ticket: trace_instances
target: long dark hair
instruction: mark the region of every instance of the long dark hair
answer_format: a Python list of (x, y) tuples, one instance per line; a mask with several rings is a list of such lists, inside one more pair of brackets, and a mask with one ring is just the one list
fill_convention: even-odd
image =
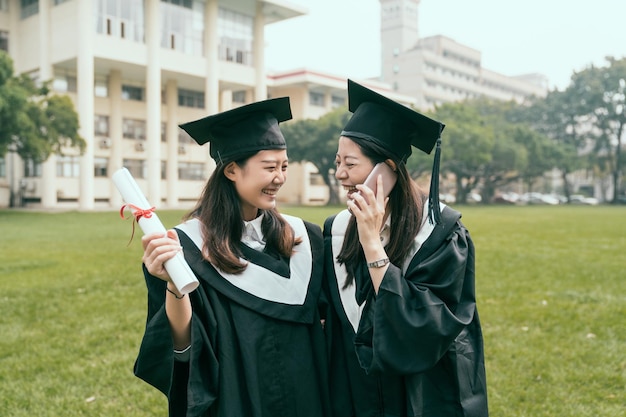
[[(243, 232), (244, 222), (240, 199), (233, 182), (224, 175), (224, 169), (232, 161), (220, 161), (207, 182), (196, 206), (186, 215), (184, 219), (197, 218), (201, 222), (204, 241), (202, 251), (203, 257), (218, 268), (228, 273), (235, 274), (242, 273), (246, 268), (247, 264), (239, 259), (243, 256), (239, 246)], [(262, 227), (267, 249), (280, 255), (287, 257), (291, 256), (294, 247), (301, 242), (301, 238), (296, 239), (294, 231), (275, 208), (268, 210), (261, 210), (264, 215)], [(254, 156), (256, 152), (233, 161), (243, 169), (250, 157)]]
[[(388, 203), (390, 210), (391, 221), (390, 240), (385, 249), (391, 262), (396, 265), (401, 265), (411, 249), (413, 240), (419, 231), (423, 217), (423, 204), (425, 200), (425, 195), (411, 178), (404, 162), (396, 159), (381, 147), (370, 141), (348, 137), (358, 145), (364, 155), (375, 164), (390, 159), (396, 164), (398, 177), (396, 184), (390, 194)], [(342, 248), (337, 258), (339, 262), (345, 264), (348, 276), (345, 284), (346, 288), (353, 282), (355, 269), (358, 263), (366, 261), (359, 240), (356, 218), (352, 216), (348, 223)]]

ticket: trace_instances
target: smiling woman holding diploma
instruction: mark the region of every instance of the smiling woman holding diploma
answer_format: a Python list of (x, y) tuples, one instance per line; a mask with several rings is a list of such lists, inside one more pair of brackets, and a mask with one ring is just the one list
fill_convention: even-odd
[[(135, 367), (135, 374), (162, 391), (168, 398), (170, 416), (289, 417), (323, 417), (329, 415), (324, 339), (319, 306), (322, 272), (323, 243), (320, 227), (294, 217), (280, 214), (276, 208), (277, 193), (286, 180), (288, 161), (285, 141), (278, 124), (291, 118), (289, 99), (284, 97), (251, 104), (181, 125), (200, 145), (210, 142), (210, 153), (217, 165), (196, 205), (183, 223), (165, 234), (148, 234), (142, 240), (144, 251), (143, 261), (148, 291), (148, 315), (145, 333)], [(181, 251), (201, 284), (196, 290), (186, 295), (180, 294), (172, 283), (163, 264)]]

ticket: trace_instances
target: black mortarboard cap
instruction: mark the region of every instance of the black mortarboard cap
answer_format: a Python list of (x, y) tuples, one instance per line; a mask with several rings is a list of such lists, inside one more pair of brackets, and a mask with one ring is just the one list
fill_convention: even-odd
[(442, 123), (432, 119), (400, 103), (396, 102), (353, 81), (348, 79), (349, 111), (354, 113), (341, 132), (341, 136), (352, 137), (370, 141), (388, 151), (399, 160), (406, 161), (412, 152), (412, 145), (429, 155), (436, 143), (437, 146), (434, 159), (429, 198), (431, 219), (438, 223), (440, 219), (438, 192), (438, 186), (441, 133), (446, 125)]
[(410, 108), (373, 91), (349, 79), (348, 82), (349, 110), (354, 114), (344, 128), (341, 135), (369, 140), (384, 148), (401, 160), (406, 161), (412, 152), (411, 146), (414, 146), (426, 153), (430, 154), (445, 125), (417, 112)]
[(284, 137), (279, 127), (279, 123), (292, 118), (289, 97), (282, 97), (253, 103), (197, 120), (179, 125), (184, 130), (200, 145), (210, 142), (210, 156), (217, 161), (228, 161), (237, 159), (237, 157), (247, 155), (261, 150), (278, 149), (287, 149)]

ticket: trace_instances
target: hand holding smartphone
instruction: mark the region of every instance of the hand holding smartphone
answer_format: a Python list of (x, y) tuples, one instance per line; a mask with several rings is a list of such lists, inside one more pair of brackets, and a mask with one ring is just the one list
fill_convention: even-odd
[(379, 175), (382, 175), (384, 195), (384, 198), (388, 197), (395, 184), (397, 180), (397, 175), (390, 166), (383, 162), (382, 162), (375, 165), (363, 184), (369, 187), (376, 195), (377, 189), (377, 179)]

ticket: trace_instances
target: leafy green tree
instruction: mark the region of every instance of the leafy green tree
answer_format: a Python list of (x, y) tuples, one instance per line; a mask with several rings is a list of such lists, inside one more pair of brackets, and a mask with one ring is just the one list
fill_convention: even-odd
[[(564, 91), (554, 90), (549, 92), (545, 97), (533, 98), (527, 106), (520, 107), (518, 115), (520, 121), (526, 122), (537, 132), (550, 139), (554, 146), (550, 147), (554, 161), (554, 166), (560, 170), (563, 184), (563, 192), (568, 201), (571, 194), (571, 188), (568, 175), (584, 166), (584, 160), (579, 156), (579, 152), (584, 148), (584, 136), (581, 131), (581, 122), (579, 106), (584, 102), (584, 91), (578, 91), (570, 86)], [(528, 183), (528, 175), (524, 178)]]
[(497, 189), (523, 178), (530, 190), (533, 181), (555, 166), (556, 150), (551, 141), (544, 135), (535, 131), (519, 112), (523, 112), (524, 106), (513, 101), (504, 102), (482, 98), (453, 103), (446, 103), (436, 109), (436, 117), (448, 125), (443, 133), (443, 143), (442, 147), (443, 169), (454, 174), (457, 184), (457, 202), (466, 203), (468, 193), (477, 186), (481, 187), (482, 202), (491, 203)]
[(622, 155), (623, 139), (626, 122), (626, 58), (619, 60), (607, 56), (608, 67), (598, 67), (592, 66), (572, 76), (570, 88), (579, 94), (579, 100), (575, 101), (577, 114), (583, 121), (586, 135), (593, 143), (593, 152), (591, 160), (595, 163), (595, 167), (598, 171), (607, 170), (611, 172), (614, 193), (611, 201), (616, 202), (620, 192), (620, 176), (622, 164)]
[(78, 148), (82, 153), (86, 145), (84, 139), (80, 137), (78, 133), (79, 125), (78, 118), (72, 102), (68, 96), (52, 95), (46, 82), (40, 88), (26, 75), (14, 76), (12, 59), (4, 51), (0, 51), (0, 156), (4, 156), (9, 150), (13, 150), (24, 159), (31, 159), (38, 162), (45, 161), (51, 153), (61, 154), (65, 147)]
[(502, 114), (496, 118), (504, 122), (502, 128), (506, 130), (506, 136), (520, 147), (517, 165), (510, 161), (508, 165), (516, 170), (515, 180), (522, 179), (528, 192), (532, 191), (533, 185), (537, 178), (541, 178), (546, 172), (556, 167), (558, 163), (558, 145), (547, 136), (541, 132), (530, 122), (531, 118), (528, 113), (530, 112), (528, 103), (521, 104), (511, 101), (500, 107)]
[(511, 135), (512, 139), (523, 147), (525, 153), (527, 158), (527, 163), (523, 166), (519, 168), (519, 175), (526, 185), (527, 192), (531, 192), (536, 179), (541, 177), (548, 171), (555, 168), (560, 154), (557, 145), (544, 135), (529, 127), (520, 125), (515, 127)]
[(482, 202), (487, 203), (492, 201), (497, 190), (513, 182), (517, 181), (520, 177), (520, 172), (527, 168), (528, 162), (528, 153), (523, 144), (519, 144), (519, 137), (525, 133), (523, 129), (516, 127), (508, 127), (505, 129), (494, 129), (494, 138), (493, 145), (491, 149), (491, 158), (484, 166), (480, 175), (482, 187), (481, 192)]
[(302, 162), (307, 161), (313, 163), (317, 168), (325, 183), (329, 188), (329, 204), (339, 204), (339, 196), (336, 182), (334, 177), (335, 157), (337, 150), (339, 135), (351, 115), (345, 107), (340, 107), (316, 120), (310, 119), (281, 123), (281, 129), (286, 139), (288, 147), (288, 154), (290, 161)]
[(454, 174), (456, 185), (456, 203), (466, 203), (469, 192), (476, 187), (481, 178), (481, 172), (485, 165), (492, 160), (492, 151), (494, 140), (493, 129), (485, 125), (485, 121), (478, 110), (478, 107), (467, 101), (463, 102), (446, 103), (435, 109), (434, 118), (447, 124), (442, 134), (441, 171)]
[(520, 179), (523, 171), (527, 170), (530, 163), (528, 144), (525, 139), (530, 136), (528, 127), (517, 122), (515, 118), (519, 105), (513, 101), (504, 102), (481, 98), (470, 102), (478, 111), (482, 118), (484, 125), (492, 130), (494, 137), (490, 161), (485, 164), (481, 174), (481, 195), (483, 203), (488, 203), (492, 201), (496, 191)]
[(626, 59), (617, 60), (608, 56), (608, 66), (604, 67), (591, 66), (573, 75), (569, 86), (563, 91), (550, 91), (545, 98), (535, 99), (522, 114), (537, 130), (551, 138), (558, 146), (554, 153), (557, 160), (557, 167), (561, 170), (565, 195), (569, 199), (571, 191), (568, 179), (569, 174), (580, 169), (588, 169), (599, 177), (610, 175), (614, 191), (613, 202), (620, 194), (620, 178), (623, 162), (622, 152), (626, 117)]

